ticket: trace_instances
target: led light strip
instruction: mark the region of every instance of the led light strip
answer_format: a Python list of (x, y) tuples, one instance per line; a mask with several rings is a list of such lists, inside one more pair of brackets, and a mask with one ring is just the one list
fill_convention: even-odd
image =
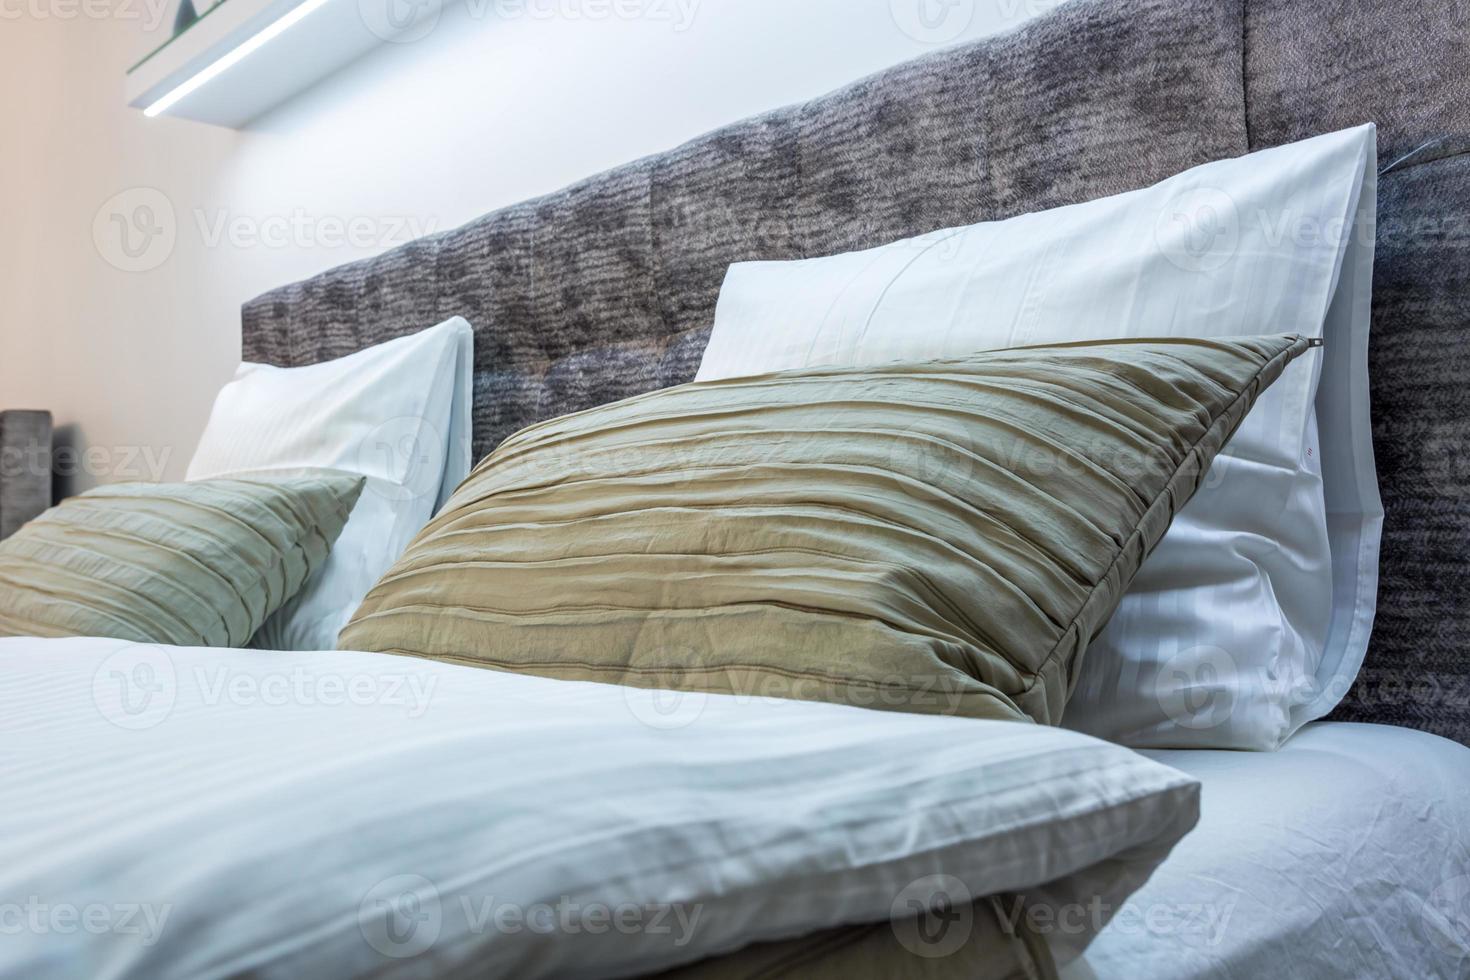
[(308, 0), (292, 10), (146, 108), (144, 114), (148, 117), (155, 117), (217, 77), (326, 4), (329, 0)]

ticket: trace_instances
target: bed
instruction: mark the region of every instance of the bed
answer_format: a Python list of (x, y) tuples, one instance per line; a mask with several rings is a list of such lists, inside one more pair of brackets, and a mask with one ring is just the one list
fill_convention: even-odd
[[(473, 459), (529, 425), (692, 380), (702, 363), (725, 271), (735, 262), (815, 257), (1132, 191), (1205, 163), (1370, 122), (1378, 125), (1378, 228), (1371, 352), (1373, 432), (1385, 513), (1377, 623), (1364, 667), (1332, 718), (1308, 724), (1275, 753), (1150, 749), (1152, 796), (1116, 820), (1116, 845), (948, 902), (987, 957), (927, 956), (879, 920), (904, 877), (961, 867), (960, 853), (929, 846), (926, 862), (890, 865), (877, 891), (796, 857), (786, 870), (818, 891), (761, 892), (779, 925), (718, 934), (703, 960), (682, 952), (636, 957), (591, 935), (574, 954), (534, 940), (484, 952), (450, 926), (429, 957), (412, 936), (366, 930), (359, 906), (424, 889), (399, 877), (429, 866), (447, 908), (463, 816), (520, 785), (563, 804), (568, 866), (597, 853), (589, 822), (641, 821), (657, 810), (616, 777), (632, 774), (680, 808), (736, 813), (750, 783), (705, 785), (692, 775), (718, 746), (751, 767), (773, 767), (808, 730), (831, 737), (810, 759), (813, 787), (782, 783), (777, 794), (809, 819), (716, 825), (709, 835), (819, 833), (834, 798), (861, 824), (881, 827), (891, 799), (841, 796), (904, 772), (903, 752), (960, 733), (957, 750), (911, 773), (916, 786), (949, 785), (975, 728), (844, 707), (703, 702), (715, 726), (650, 742), (664, 717), (649, 693), (372, 655), (210, 654), (84, 641), (0, 640), (11, 681), (1, 728), (28, 751), (10, 758), (4, 883), (18, 893), (57, 881), (115, 916), (123, 894), (144, 933), (167, 913), (190, 942), (70, 945), (56, 930), (11, 929), (22, 941), (0, 968), (29, 975), (208, 976), (327, 970), (345, 975), (632, 975), (660, 963), (678, 977), (977, 975), (1093, 977), (1458, 977), (1470, 968), (1470, 662), (1463, 637), (1470, 612), (1470, 496), (1459, 463), (1466, 446), (1466, 215), (1470, 210), (1470, 93), (1461, 66), (1470, 30), (1462, 4), (1435, 1), (1408, 20), (1389, 7), (1282, 0), (1073, 0), (1016, 32), (904, 64), (821, 99), (752, 119), (556, 193), (257, 298), (243, 309), (244, 359), (288, 369), (325, 363), (460, 317), (473, 329)], [(121, 743), (108, 734), (137, 720), (124, 705), (76, 707), (69, 693), (112, 677), (169, 677), (168, 726)], [(366, 677), (370, 699), (327, 716), (294, 701), (283, 715), (258, 685), (301, 669)], [(483, 786), (476, 766), (509, 730), (470, 703), (471, 693), (546, 737), (555, 754), (523, 748)], [(605, 740), (631, 754), (668, 751), (667, 765), (635, 771), (583, 763), (570, 780), (541, 778), (584, 743)], [(446, 695), (451, 709), (427, 732), (396, 727), (413, 705), (412, 677)], [(852, 786), (819, 778), (881, 740), (893, 750)], [(256, 693), (220, 704), (221, 662)], [(600, 786), (599, 810), (560, 793)], [(1057, 741), (1036, 755), (1062, 759), (1083, 744)], [(31, 912), (23, 903), (0, 914), (0, 928)], [(915, 847), (870, 838), (874, 853)], [(551, 818), (512, 807), (502, 819)]]

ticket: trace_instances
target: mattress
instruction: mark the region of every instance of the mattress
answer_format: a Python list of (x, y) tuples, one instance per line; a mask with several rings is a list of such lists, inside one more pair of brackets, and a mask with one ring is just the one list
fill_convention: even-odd
[(1130, 898), (1079, 961), (1063, 972), (1066, 980), (1127, 980), (1208, 978), (1215, 980), (1386, 978), (1462, 978), (1470, 976), (1470, 749), (1427, 733), (1378, 725), (1319, 723), (1307, 727), (1275, 754), (1210, 751), (1152, 751), (1144, 754), (1198, 778), (1203, 784), (1201, 821), (1145, 886)]

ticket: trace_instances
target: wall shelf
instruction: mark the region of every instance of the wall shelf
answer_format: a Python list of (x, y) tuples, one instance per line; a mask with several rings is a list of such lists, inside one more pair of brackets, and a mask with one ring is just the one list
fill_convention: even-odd
[(385, 42), (414, 40), (433, 30), (442, 7), (438, 0), (406, 5), (400, 0), (221, 0), (189, 28), (148, 54), (127, 73), (126, 104), (154, 115), (169, 115), (232, 128), (240, 127), (314, 85), (318, 81)]

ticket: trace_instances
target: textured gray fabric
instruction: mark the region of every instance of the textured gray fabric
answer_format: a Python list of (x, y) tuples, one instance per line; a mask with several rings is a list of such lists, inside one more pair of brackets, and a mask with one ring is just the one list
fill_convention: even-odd
[(1379, 162), (1392, 168), (1381, 176), (1370, 361), (1375, 444), (1385, 515), (1378, 616), (1366, 664), (1356, 685), (1332, 718), (1420, 727), (1470, 745), (1470, 392), (1470, 155), (1470, 2), (1443, 0), (1411, 5), (1353, 0), (1250, 0), (1246, 5), (1246, 100), (1252, 150), (1370, 121), (1379, 127)]
[[(461, 314), (476, 330), (475, 447), (483, 456), (509, 434), (535, 421), (690, 379), (698, 367), (725, 269), (736, 260), (805, 257), (876, 245), (941, 228), (1043, 209), (1141, 187), (1201, 163), (1371, 120), (1380, 125), (1380, 161), (1387, 164), (1427, 141), (1470, 133), (1470, 97), (1463, 71), (1470, 30), (1466, 0), (1434, 0), (1411, 8), (1362, 0), (1073, 0), (1017, 31), (901, 65), (809, 104), (778, 110), (465, 226), (263, 296), (244, 307), (244, 357), (288, 366), (324, 361)], [(1347, 716), (1417, 725), (1470, 743), (1470, 473), (1462, 389), (1422, 380), (1463, 376), (1466, 354), (1465, 238), (1448, 227), (1446, 215), (1464, 215), (1470, 178), (1461, 157), (1442, 155), (1384, 177), (1382, 232), (1406, 226), (1403, 240), (1381, 242), (1372, 366), (1388, 528), (1380, 621), (1364, 682), (1343, 709)], [(1420, 432), (1417, 450), (1402, 440), (1401, 431)], [(1416, 232), (1421, 215), (1442, 229)]]
[(1380, 177), (1380, 218), (1374, 286), (1373, 331), (1370, 353), (1375, 446), (1385, 513), (1378, 617), (1367, 661), (1354, 689), (1332, 717), (1419, 727), (1470, 744), (1470, 152), (1444, 157), (1425, 152), (1426, 162), (1399, 167)]
[[(877, 75), (815, 102), (769, 113), (542, 198), (497, 211), (466, 226), (268, 294), (245, 306), (244, 357), (293, 366), (330, 359), (461, 314), (476, 328), (476, 453), (481, 457), (508, 435), (531, 422), (692, 378), (702, 354), (721, 281), (730, 262), (758, 258), (797, 258), (883, 244), (903, 237), (1147, 186), (1185, 168), (1247, 150), (1241, 99), (1242, 31), (1239, 4), (1074, 0), (1061, 17), (1042, 19), (999, 41), (946, 50)], [(1165, 79), (1188, 98), (1170, 99), (1158, 80)]]
[(1428, 0), (1414, 5), (1378, 0), (1246, 0), (1246, 93), (1252, 149), (1278, 145), (1371, 121), (1379, 126), (1379, 158), (1384, 164), (1439, 136), (1470, 134), (1470, 74), (1467, 70), (1467, 47), (1470, 43), (1470, 4), (1463, 0)]
[(52, 464), (52, 418), (49, 412), (29, 410), (0, 411), (0, 540), (4, 540), (51, 506), (53, 489)]

